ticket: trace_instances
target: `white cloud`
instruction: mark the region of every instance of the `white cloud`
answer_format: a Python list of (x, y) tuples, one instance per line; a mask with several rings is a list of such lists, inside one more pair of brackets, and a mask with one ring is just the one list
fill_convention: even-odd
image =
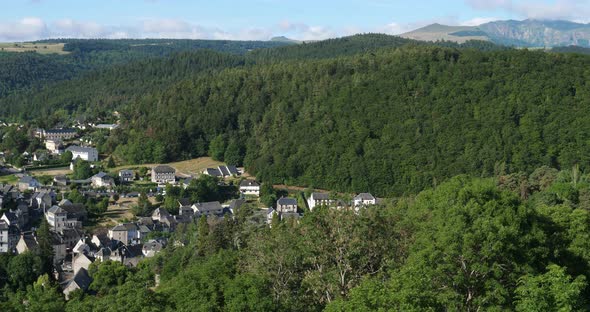
[(501, 10), (515, 14), (524, 18), (545, 19), (563, 19), (581, 21), (588, 21), (588, 15), (590, 15), (590, 0), (556, 0), (549, 2), (526, 0), (466, 0), (466, 3), (475, 9), (487, 11), (492, 10)]
[(499, 20), (499, 18), (489, 17), (477, 17), (469, 20), (464, 21), (459, 24), (462, 26), (478, 26), (482, 24), (488, 23), (490, 22)]
[(42, 19), (34, 17), (27, 17), (20, 20), (11, 22), (0, 22), (0, 41), (13, 41), (34, 40), (42, 38), (47, 36), (47, 27), (45, 23)]

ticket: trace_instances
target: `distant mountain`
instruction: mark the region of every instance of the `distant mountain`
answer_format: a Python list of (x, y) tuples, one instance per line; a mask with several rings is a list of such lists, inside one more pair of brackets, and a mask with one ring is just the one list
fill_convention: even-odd
[(538, 20), (529, 19), (522, 21), (511, 20), (490, 22), (477, 26), (447, 26), (438, 24), (434, 24), (400, 35), (404, 37), (419, 40), (430, 41), (445, 40), (459, 42), (463, 42), (470, 39), (488, 40), (498, 44), (522, 47), (544, 47), (573, 46), (590, 47), (590, 24), (584, 24), (567, 21), (555, 20)]
[(279, 37), (274, 37), (269, 41), (275, 42), (288, 43), (292, 43), (297, 44), (302, 43), (302, 41), (291, 39), (284, 36), (277, 36)]
[(489, 41), (490, 38), (483, 32), (476, 27), (464, 26), (449, 26), (436, 23), (401, 35), (403, 37), (416, 40), (427, 41), (437, 41), (441, 40), (458, 42), (459, 43), (463, 43), (469, 40), (480, 40)]

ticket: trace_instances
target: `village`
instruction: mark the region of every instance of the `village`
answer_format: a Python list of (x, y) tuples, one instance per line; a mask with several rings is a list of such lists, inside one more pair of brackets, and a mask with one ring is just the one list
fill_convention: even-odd
[[(0, 187), (0, 202), (3, 213), (0, 219), (0, 253), (20, 254), (39, 250), (36, 232), (41, 222), (46, 221), (50, 227), (53, 252), (53, 272), (65, 295), (79, 289), (86, 291), (92, 280), (88, 272), (89, 267), (93, 262), (116, 261), (131, 267), (137, 266), (142, 259), (152, 257), (168, 245), (181, 243), (170, 239), (176, 229), (206, 218), (208, 222), (217, 222), (225, 218), (232, 218), (244, 204), (254, 206), (261, 226), (271, 226), (273, 220), (299, 220), (305, 212), (320, 206), (358, 211), (363, 208), (379, 204), (380, 200), (368, 193), (344, 196), (324, 191), (311, 190), (301, 191), (283, 190), (261, 201), (262, 184), (244, 170), (233, 165), (207, 161), (197, 165), (191, 162), (190, 170), (177, 170), (173, 164), (116, 167), (112, 163), (112, 157), (102, 157), (90, 140), (79, 139), (80, 134), (87, 126), (75, 128), (37, 129), (32, 135), (43, 142), (46, 150), (24, 155), (25, 163), (32, 164), (49, 159), (70, 160), (68, 168), (49, 166), (42, 170), (32, 172), (31, 167), (17, 168), (6, 166)], [(215, 184), (216, 192), (203, 187), (199, 196), (182, 197), (206, 183)], [(99, 124), (92, 127), (107, 132), (118, 128), (118, 124)], [(217, 199), (208, 201), (197, 200), (202, 198)]]

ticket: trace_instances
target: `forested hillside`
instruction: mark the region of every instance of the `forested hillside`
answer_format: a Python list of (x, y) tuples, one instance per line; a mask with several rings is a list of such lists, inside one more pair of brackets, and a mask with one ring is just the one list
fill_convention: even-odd
[[(151, 60), (103, 71), (38, 92), (18, 94), (0, 101), (2, 115), (38, 119), (40, 124), (48, 124), (69, 114), (95, 114), (117, 109), (122, 113), (122, 126), (100, 150), (114, 153), (120, 162), (133, 163), (163, 162), (211, 154), (245, 167), (263, 181), (309, 186), (351, 192), (369, 191), (380, 196), (396, 196), (434, 186), (452, 176), (464, 173), (484, 177), (503, 172), (530, 171), (541, 165), (564, 169), (578, 163), (583, 170), (590, 165), (588, 141), (590, 130), (588, 84), (590, 59), (586, 56), (514, 50), (496, 51), (403, 44), (400, 48), (385, 48), (353, 55), (333, 49), (335, 57), (325, 58), (312, 52), (301, 52), (302, 46), (291, 47), (294, 60), (252, 64), (253, 58), (221, 55), (210, 52), (199, 54), (181, 54), (160, 60)], [(319, 46), (350, 45), (350, 41), (341, 40)], [(373, 40), (371, 35), (354, 40)]]
[[(578, 163), (584, 169), (590, 164), (587, 144), (589, 129), (588, 58), (574, 55), (558, 55), (539, 52), (515, 51), (487, 53), (440, 48), (410, 47), (332, 60), (287, 63), (225, 70), (217, 75), (186, 81), (163, 93), (150, 95), (130, 105), (124, 113), (126, 127), (134, 131), (122, 132), (111, 143), (117, 155), (129, 162), (163, 161), (183, 157), (201, 156), (214, 149), (238, 151), (248, 169), (264, 181), (302, 185), (345, 191), (369, 191), (384, 197), (418, 191), (460, 173), (487, 176), (500, 172), (531, 171), (537, 166), (568, 167)], [(149, 158), (149, 150), (166, 151), (155, 158)]]
[(76, 77), (82, 74), (107, 69), (115, 65), (121, 65), (158, 58), (177, 53), (204, 50), (208, 50), (242, 55), (256, 49), (284, 46), (290, 44), (283, 42), (203, 40), (147, 39), (110, 40), (102, 39), (85, 40), (75, 39), (54, 39), (34, 42), (40, 45), (44, 43), (65, 43), (64, 48), (70, 54), (64, 55), (42, 55), (35, 53), (16, 53), (0, 52), (0, 98), (20, 90), (28, 91), (32, 88), (34, 90), (46, 85)]

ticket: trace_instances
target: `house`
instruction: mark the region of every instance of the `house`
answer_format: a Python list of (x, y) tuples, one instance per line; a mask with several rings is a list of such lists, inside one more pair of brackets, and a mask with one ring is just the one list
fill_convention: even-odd
[(222, 206), (217, 200), (213, 202), (197, 203), (192, 205), (193, 212), (196, 217), (205, 216), (221, 216), (224, 214), (224, 210)]
[(91, 147), (87, 147), (75, 146), (75, 145), (67, 148), (66, 150), (71, 152), (72, 154), (72, 158), (73, 160), (77, 159), (81, 159), (86, 161), (93, 162), (98, 161), (98, 153), (97, 149)]
[(93, 280), (89, 275), (87, 269), (81, 268), (74, 276), (70, 281), (68, 281), (63, 291), (66, 300), (69, 300), (69, 294), (77, 290), (87, 291), (89, 287)]
[(33, 191), (40, 187), (41, 185), (36, 179), (30, 176), (23, 176), (18, 182), (18, 189), (22, 192), (29, 190), (33, 190)]
[(77, 132), (75, 129), (67, 128), (63, 128), (61, 129), (51, 129), (47, 130), (41, 129), (37, 129), (35, 135), (39, 138), (47, 140), (51, 140), (55, 141), (60, 140), (67, 140), (75, 138), (77, 136)]
[(65, 259), (67, 254), (67, 247), (68, 247), (64, 241), (62, 236), (58, 233), (54, 232), (50, 232), (51, 236), (52, 245), (53, 251), (53, 259), (54, 265), (58, 265), (61, 261)]
[(191, 204), (190, 200), (187, 198), (182, 198), (178, 200), (179, 208), (179, 215), (186, 219), (192, 219), (194, 216), (194, 211)]
[(38, 250), (39, 246), (36, 237), (30, 232), (26, 233), (21, 233), (20, 239), (19, 240), (16, 246), (16, 250), (17, 254), (21, 254), (27, 252), (32, 252)]
[(242, 199), (235, 199), (233, 200), (232, 200), (229, 206), (229, 208), (232, 214), (235, 214), (240, 208), (240, 207), (246, 203), (246, 200)]
[(76, 274), (81, 270), (83, 269), (88, 270), (89, 266), (95, 261), (95, 258), (86, 254), (82, 253), (80, 253), (73, 258), (72, 262), (72, 266), (74, 273), (75, 274)]
[(282, 213), (296, 213), (297, 211), (297, 200), (293, 198), (291, 198), (281, 197), (277, 202), (276, 208), (277, 212)]
[(308, 206), (310, 210), (313, 210), (315, 207), (320, 206), (330, 206), (336, 203), (337, 202), (329, 198), (329, 194), (325, 193), (321, 193), (313, 192), (307, 200)]
[(18, 231), (15, 227), (11, 227), (9, 224), (2, 220), (0, 223), (0, 253), (5, 253), (12, 252), (15, 248), (17, 243), (18, 235)]
[(67, 211), (56, 205), (57, 206), (53, 206), (45, 212), (45, 216), (48, 223), (53, 229), (58, 230), (59, 230), (66, 227), (67, 215)]
[(376, 198), (372, 195), (369, 193), (361, 193), (359, 194), (353, 198), (353, 204), (356, 211), (358, 211), (360, 207), (371, 205), (375, 205), (376, 203)]
[(160, 240), (151, 240), (149, 241), (143, 245), (142, 250), (142, 254), (147, 258), (155, 256), (156, 254), (162, 250), (165, 246), (164, 242)]
[(240, 183), (239, 190), (242, 194), (246, 195), (250, 195), (259, 196), (260, 194), (260, 186), (256, 181), (252, 180), (242, 180)]
[(51, 207), (52, 206), (54, 194), (50, 191), (40, 191), (35, 193), (34, 193), (30, 201), (30, 206), (35, 209), (40, 209), (45, 210)]
[(231, 165), (227, 165), (229, 166), (226, 166), (231, 176), (236, 176), (240, 175), (240, 173), (236, 166)]
[(88, 253), (91, 251), (91, 247), (90, 245), (86, 243), (85, 239), (81, 238), (81, 240), (80, 238), (72, 249), (72, 252), (74, 255), (82, 253)]
[(63, 199), (59, 204), (59, 208), (60, 207), (67, 212), (68, 219), (74, 219), (82, 222), (87, 220), (87, 216), (88, 216), (87, 210), (84, 204), (80, 204), (78, 203), (74, 204), (67, 200), (64, 203)]
[(60, 140), (46, 140), (45, 142), (45, 146), (48, 151), (52, 154), (57, 155), (61, 155), (64, 151), (64, 146), (62, 141)]
[(117, 124), (98, 124), (94, 126), (94, 128), (101, 129), (105, 129), (111, 131), (118, 128), (120, 126)]
[(175, 182), (175, 178), (176, 170), (173, 168), (169, 166), (165, 165), (160, 165), (153, 168), (152, 169), (152, 175), (151, 180), (153, 183), (164, 184), (169, 183), (173, 183)]
[(223, 177), (222, 173), (216, 168), (206, 168), (203, 172), (203, 174), (215, 177)]
[(124, 224), (120, 224), (114, 227), (108, 231), (108, 235), (110, 239), (116, 240), (126, 245), (132, 244), (138, 242), (139, 239), (141, 239), (138, 229), (137, 225), (132, 223), (126, 223)]
[(114, 187), (115, 185), (114, 179), (110, 177), (104, 172), (99, 172), (99, 173), (91, 177), (91, 185), (96, 188), (105, 187)]
[(68, 180), (68, 178), (64, 175), (58, 175), (53, 178), (54, 184), (56, 186), (67, 186)]
[[(28, 212), (26, 218), (24, 214), (26, 212), (17, 208), (17, 210), (11, 210), (4, 212), (4, 213), (0, 219), (1, 220), (5, 222), (10, 226), (11, 226), (15, 227), (19, 229), (23, 229), (24, 225), (28, 222)], [(24, 207), (27, 208), (29, 207)]]
[(135, 175), (134, 171), (130, 170), (120, 170), (119, 173), (119, 177), (121, 182), (130, 182), (134, 181), (135, 177)]
[(154, 210), (151, 217), (152, 217), (152, 220), (160, 222), (162, 222), (172, 215), (165, 209), (163, 208), (158, 208)]

